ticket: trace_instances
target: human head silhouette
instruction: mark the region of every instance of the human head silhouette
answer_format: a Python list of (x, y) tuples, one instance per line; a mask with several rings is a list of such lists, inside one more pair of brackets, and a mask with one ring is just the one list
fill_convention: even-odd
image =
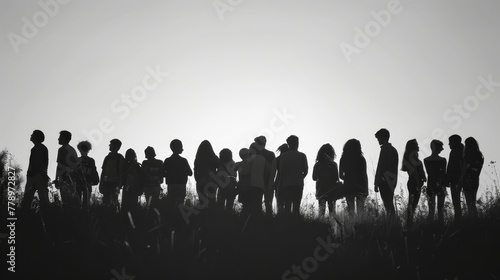
[(92, 148), (92, 146), (90, 142), (86, 141), (80, 141), (77, 145), (77, 149), (79, 150), (81, 155), (87, 155)]
[(434, 140), (431, 141), (430, 145), (432, 153), (436, 153), (439, 154), (443, 149), (443, 143), (439, 140), (434, 139)]
[(126, 151), (125, 156), (125, 160), (128, 162), (133, 162), (137, 161), (137, 156), (135, 151), (131, 148), (130, 148)]
[(262, 150), (265, 149), (267, 141), (266, 137), (262, 135), (257, 137), (254, 140), (254, 142), (258, 144), (258, 148)]
[(355, 156), (359, 156), (359, 157), (363, 155), (361, 147), (360, 141), (356, 139), (350, 139), (344, 144), (343, 151), (343, 155)]
[(183, 151), (183, 146), (182, 142), (178, 139), (171, 140), (170, 147), (173, 153), (177, 154), (181, 154)]
[(465, 144), (465, 148), (469, 151), (478, 152), (480, 151), (478, 143), (475, 138), (471, 137), (467, 137), (464, 142)]
[(291, 151), (292, 150), (298, 150), (299, 142), (298, 136), (292, 135), (286, 139), (286, 141)]
[(408, 140), (406, 144), (405, 149), (403, 156), (402, 168), (400, 169), (403, 171), (409, 171), (413, 170), (413, 166), (415, 166), (418, 162), (418, 154), (419, 148), (418, 143), (416, 139), (410, 139), (412, 140)]
[(197, 151), (195, 158), (195, 165), (196, 163), (203, 164), (208, 164), (208, 163), (213, 161), (216, 157), (215, 153), (211, 144), (208, 140), (203, 140), (200, 144)]
[(448, 138), (449, 142), (449, 148), (453, 150), (461, 147), (462, 145), (461, 140), (462, 142), (462, 140), (461, 136), (457, 135), (458, 134), (453, 134)]
[(39, 130), (34, 130), (30, 138), (31, 141), (36, 144), (37, 143), (43, 143), (45, 139), (45, 136), (43, 132)]
[(118, 139), (112, 139), (111, 141), (110, 139), (109, 150), (112, 152), (119, 152), (117, 151), (121, 148), (122, 142)]
[(248, 148), (242, 148), (241, 150), (240, 148), (239, 155), (242, 160), (246, 160), (249, 156), (250, 153)]
[(59, 132), (60, 135), (58, 139), (60, 145), (65, 145), (69, 144), (70, 141), (72, 137), (72, 134), (68, 131), (64, 130)]
[(381, 146), (382, 145), (388, 143), (390, 136), (390, 134), (388, 130), (384, 128), (382, 128), (376, 132), (375, 135), (375, 136)]
[(231, 161), (233, 160), (232, 155), (232, 153), (230, 149), (226, 148), (225, 148), (221, 150), (219, 154), (219, 157), (222, 163), (226, 163)]
[(288, 144), (285, 143), (281, 145), (277, 148), (277, 152), (281, 152), (279, 153), (282, 154), (288, 151), (289, 151), (289, 147)]
[(145, 157), (148, 159), (154, 159), (156, 155), (154, 148), (150, 146), (149, 146), (145, 149), (144, 153), (145, 151)]
[(316, 161), (332, 161), (335, 159), (336, 155), (336, 154), (332, 145), (328, 143), (327, 143), (323, 145), (322, 145), (319, 150), (317, 154)]

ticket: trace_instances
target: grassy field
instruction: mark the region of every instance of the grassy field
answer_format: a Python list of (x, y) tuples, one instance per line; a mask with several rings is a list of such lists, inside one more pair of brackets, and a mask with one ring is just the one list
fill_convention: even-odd
[[(16, 276), (33, 276), (37, 279), (218, 279), (472, 279), (500, 279), (500, 199), (494, 195), (479, 204), (480, 214), (478, 219), (466, 218), (460, 223), (452, 223), (452, 211), (447, 204), (447, 217), (444, 225), (426, 222), (425, 200), (421, 202), (414, 225), (410, 228), (405, 228), (405, 197), (396, 198), (400, 215), (397, 219), (388, 221), (373, 198), (367, 202), (367, 211), (362, 215), (348, 216), (342, 209), (345, 204), (338, 200), (337, 216), (319, 220), (312, 196), (304, 198), (301, 217), (286, 216), (241, 218), (238, 211), (231, 214), (206, 210), (190, 217), (188, 222), (181, 216), (178, 208), (169, 206), (164, 198), (158, 211), (149, 211), (144, 207), (132, 215), (117, 213), (100, 206), (99, 197), (94, 197), (90, 215), (84, 215), (78, 211), (63, 211), (59, 202), (52, 203), (43, 221), (36, 202), (30, 211), (16, 210)], [(189, 194), (187, 204), (194, 200), (194, 194)], [(5, 208), (0, 211), (3, 220), (7, 212)]]

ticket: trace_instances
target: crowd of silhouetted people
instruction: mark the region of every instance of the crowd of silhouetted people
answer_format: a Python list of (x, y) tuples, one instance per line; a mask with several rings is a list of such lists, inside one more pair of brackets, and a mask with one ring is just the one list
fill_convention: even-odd
[[(144, 195), (147, 209), (159, 208), (163, 182), (167, 185), (167, 201), (181, 212), (185, 207), (187, 178), (194, 175), (198, 200), (196, 206), (197, 210), (218, 208), (231, 213), (236, 199), (242, 204), (241, 216), (264, 215), (273, 216), (273, 200), (276, 199), (277, 214), (288, 213), (299, 215), (305, 180), (309, 169), (306, 155), (299, 151), (299, 138), (292, 134), (276, 151), (278, 155), (266, 148), (266, 136), (257, 136), (251, 145), (238, 150), (239, 159), (235, 160), (230, 149), (224, 148), (217, 155), (208, 139), (202, 141), (197, 150), (193, 168), (182, 155), (183, 143), (175, 138), (170, 144), (172, 155), (164, 160), (157, 159), (155, 149), (148, 146), (144, 151), (145, 161), (138, 163), (136, 150), (127, 149), (124, 156), (120, 152), (123, 143), (118, 139), (112, 139), (109, 143), (109, 154), (104, 158), (99, 173), (95, 160), (88, 155), (93, 146), (87, 141), (78, 142), (77, 147), (80, 157), (70, 143), (72, 136), (69, 131), (61, 131), (58, 139), (60, 146), (57, 155), (57, 170), (53, 183), (60, 192), (63, 208), (86, 212), (90, 210), (92, 187), (97, 185), (102, 197), (102, 204), (117, 211), (134, 212), (140, 207), (140, 197)], [(464, 194), (469, 215), (477, 216), (476, 199), (484, 158), (474, 137), (465, 138), (464, 144), (460, 135), (450, 135), (449, 140), (450, 152), (448, 160), (440, 155), (444, 144), (437, 139), (430, 143), (432, 154), (421, 161), (419, 157), (419, 146), (415, 138), (407, 141), (401, 164), (401, 170), (408, 173), (408, 191), (407, 224), (411, 223), (422, 192), (428, 197), (428, 220), (434, 220), (437, 200), (437, 216), (440, 223), (444, 222), (443, 206), (446, 194), (450, 190), (456, 221), (462, 217), (461, 193)], [(327, 205), (330, 216), (335, 215), (336, 200), (346, 197), (348, 214), (363, 213), (368, 190), (367, 166), (359, 139), (350, 139), (344, 145), (338, 166), (336, 161), (337, 155), (331, 144), (326, 143), (319, 148), (312, 173), (312, 178), (316, 183), (316, 197), (319, 207), (319, 217), (325, 217)], [(398, 152), (389, 142), (390, 132), (383, 128), (375, 133), (381, 149), (375, 174), (374, 191), (380, 193), (387, 215), (392, 218), (395, 214), (394, 193), (397, 184), (399, 160)], [(43, 143), (45, 138), (43, 131), (34, 130), (30, 139), (34, 145), (31, 151), (24, 196), (20, 207), (29, 209), (35, 193), (37, 191), (42, 211), (49, 205), (48, 188), (51, 182), (47, 172), (48, 166), (48, 150)], [(122, 191), (121, 204), (118, 198)]]

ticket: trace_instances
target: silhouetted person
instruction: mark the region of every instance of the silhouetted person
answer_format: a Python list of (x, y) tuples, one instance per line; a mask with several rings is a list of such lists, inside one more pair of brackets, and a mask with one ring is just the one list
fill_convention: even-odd
[(92, 186), (97, 185), (99, 179), (96, 168), (95, 160), (87, 155), (92, 148), (91, 142), (86, 141), (82, 141), (78, 143), (77, 148), (79, 151), (81, 156), (78, 158), (79, 164), (77, 168), (78, 179), (77, 187), (78, 197), (81, 202), (82, 208), (85, 212), (89, 212), (90, 204), (90, 199), (92, 191)]
[(315, 164), (313, 168), (312, 178), (316, 183), (316, 199), (318, 200), (319, 212), (319, 218), (324, 218), (326, 204), (328, 204), (330, 218), (335, 214), (336, 200), (329, 198), (328, 191), (331, 191), (339, 181), (339, 176), (337, 163), (334, 161), (336, 156), (334, 149), (330, 144), (324, 144), (318, 151)]
[(300, 205), (302, 197), (305, 177), (308, 173), (308, 166), (306, 154), (298, 151), (299, 141), (298, 137), (294, 135), (290, 135), (286, 140), (290, 150), (287, 152), (281, 155), (279, 170), (280, 176), (280, 188), (282, 189), (284, 197), (284, 212), (289, 212), (293, 204), (293, 214), (298, 215), (300, 214)]
[[(272, 165), (275, 158), (275, 154), (271, 151), (270, 151), (265, 148), (266, 146), (267, 140), (265, 136), (259, 136), (254, 139), (254, 140), (257, 145), (257, 149), (261, 149), (261, 153), (262, 155), (266, 160), (270, 167)], [(265, 191), (264, 198), (266, 210), (266, 214), (271, 217), (273, 213), (272, 207), (272, 203), (274, 195), (274, 184), (273, 186), (274, 181), (269, 181)]]
[(105, 157), (103, 162), (101, 176), (99, 189), (103, 197), (102, 201), (104, 205), (110, 207), (114, 209), (118, 209), (118, 195), (120, 190), (123, 185), (124, 181), (125, 167), (125, 160), (122, 154), (118, 153), (119, 149), (121, 148), (122, 142), (118, 139), (111, 139), (109, 146), (109, 154)]
[(451, 194), (452, 201), (454, 209), (454, 218), (456, 221), (461, 219), (462, 215), (461, 203), (462, 179), (463, 174), (462, 173), (463, 154), (464, 146), (461, 142), (462, 138), (458, 135), (454, 134), (448, 138), (449, 142), (449, 146), (451, 150), (449, 156), (447, 170), (447, 176)]
[(379, 191), (387, 213), (389, 217), (393, 217), (395, 214), (395, 210), (393, 201), (394, 191), (397, 184), (398, 160), (398, 152), (389, 142), (390, 134), (388, 130), (382, 127), (375, 135), (381, 147), (381, 148), (375, 176), (375, 192), (379, 192)]
[(355, 205), (355, 199), (358, 214), (364, 212), (364, 206), (366, 198), (368, 195), (368, 182), (366, 161), (363, 155), (360, 142), (356, 139), (350, 139), (344, 144), (343, 151), (339, 164), (339, 177), (343, 180), (348, 212), (350, 213), (354, 213)]
[(44, 133), (39, 130), (34, 130), (30, 137), (30, 141), (34, 144), (30, 154), (29, 163), (26, 175), (26, 182), (24, 194), (21, 206), (24, 209), (29, 209), (31, 205), (36, 190), (40, 201), (40, 207), (42, 215), (46, 211), (49, 204), (48, 191), (48, 186), (49, 178), (47, 173), (49, 157), (48, 156), (48, 149), (43, 143), (45, 139)]
[(148, 146), (145, 150), (145, 155), (146, 159), (142, 163), (142, 169), (144, 182), (143, 183), (144, 190), (146, 201), (146, 205), (147, 209), (151, 209), (158, 208), (160, 194), (162, 190), (161, 185), (164, 176), (163, 171), (163, 161), (155, 158), (156, 154), (153, 147)]
[(407, 142), (403, 156), (402, 166), (401, 170), (408, 173), (408, 180), (407, 185), (409, 196), (408, 200), (407, 215), (407, 224), (410, 225), (413, 223), (414, 214), (420, 198), (420, 194), (423, 186), (425, 181), (427, 181), (425, 173), (422, 162), (419, 158), (418, 151), (419, 153), (419, 148), (418, 143), (416, 139), (412, 139)]
[(60, 133), (58, 141), (61, 146), (58, 150), (57, 158), (56, 181), (56, 187), (59, 188), (63, 205), (66, 209), (70, 208), (79, 209), (80, 205), (76, 190), (76, 180), (75, 171), (78, 165), (78, 157), (76, 151), (69, 143), (72, 137), (71, 132), (63, 130)]
[(142, 195), (143, 189), (141, 179), (143, 170), (141, 166), (137, 161), (137, 157), (136, 152), (132, 149), (128, 149), (125, 154), (125, 169), (123, 190), (122, 197), (122, 206), (121, 211), (124, 213), (130, 212), (134, 213), (137, 209), (139, 204), (137, 199)]
[(272, 164), (271, 167), (271, 176), (270, 183), (273, 187), (275, 191), (275, 193), (277, 204), (277, 211), (278, 213), (282, 213), (284, 209), (284, 201), (282, 193), (280, 186), (280, 180), (279, 180), (281, 175), (279, 171), (279, 170), (281, 155), (290, 150), (287, 143), (280, 145), (277, 150), (280, 154), (279, 156), (274, 159)]
[(436, 196), (437, 198), (438, 220), (440, 224), (444, 224), (444, 214), (443, 210), (446, 193), (445, 185), (446, 183), (446, 169), (447, 163), (445, 158), (438, 155), (443, 149), (443, 143), (438, 140), (432, 140), (430, 145), (432, 152), (430, 156), (424, 159), (424, 163), (428, 176), (428, 182), (427, 189), (429, 212), (428, 220), (433, 222), (436, 206)]
[(183, 146), (181, 140), (175, 139), (170, 142), (170, 147), (172, 151), (172, 155), (164, 160), (163, 165), (163, 175), (165, 178), (165, 182), (167, 185), (167, 199), (172, 205), (176, 206), (180, 204), (183, 204), (186, 196), (186, 185), (188, 180), (188, 176), (192, 176), (193, 174), (192, 170), (187, 160), (179, 155), (183, 152)]
[(223, 184), (219, 186), (217, 197), (217, 204), (219, 204), (221, 208), (228, 212), (232, 212), (235, 198), (236, 196), (236, 183), (237, 185), (236, 176), (237, 176), (236, 172), (235, 163), (233, 159), (231, 150), (225, 148), (220, 151), (219, 156), (221, 163), (220, 167), (217, 174), (218, 178), (223, 178), (219, 181)]
[(237, 192), (238, 196), (238, 200), (242, 205), (242, 210), (241, 217), (247, 217), (250, 212), (251, 204), (251, 197), (250, 193), (251, 189), (251, 169), (252, 165), (249, 148), (243, 148), (239, 150), (239, 155), (242, 160), (234, 164), (238, 173)]
[(198, 196), (199, 203), (205, 207), (210, 207), (214, 206), (216, 199), (217, 185), (214, 179), (216, 175), (217, 169), (219, 167), (220, 163), (219, 159), (216, 155), (211, 144), (208, 140), (205, 140), (200, 143), (195, 157), (194, 168), (194, 175), (196, 182), (196, 188)]
[(252, 143), (246, 155), (246, 150), (242, 151), (242, 156), (243, 162), (240, 167), (242, 167), (241, 173), (244, 176), (248, 176), (248, 178), (242, 178), (243, 180), (241, 185), (239, 185), (239, 200), (243, 203), (242, 216), (245, 217), (248, 215), (257, 216), (262, 214), (262, 202), (264, 193), (270, 177), (270, 167), (266, 160), (261, 153), (261, 151), (256, 143)]
[(473, 137), (469, 137), (465, 139), (464, 155), (463, 160), (463, 189), (469, 214), (475, 217), (477, 217), (476, 199), (479, 186), (479, 181), (480, 175), (484, 162), (484, 158), (482, 153), (479, 148), (477, 141)]

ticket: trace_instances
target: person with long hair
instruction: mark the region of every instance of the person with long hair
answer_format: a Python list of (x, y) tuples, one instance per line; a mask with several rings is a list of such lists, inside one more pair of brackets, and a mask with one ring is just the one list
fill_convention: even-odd
[(464, 147), (461, 136), (455, 134), (448, 137), (450, 150), (447, 168), (447, 182), (450, 189), (452, 201), (454, 209), (454, 220), (457, 221), (461, 219), (462, 215), (461, 202), (462, 182), (462, 175), (463, 153)]
[(126, 151), (125, 156), (125, 174), (123, 190), (122, 197), (122, 213), (133, 212), (137, 211), (138, 205), (138, 200), (139, 196), (143, 194), (143, 188), (141, 180), (141, 173), (143, 172), (141, 166), (138, 162), (136, 152), (131, 148)]
[(203, 205), (203, 208), (211, 207), (215, 204), (217, 192), (217, 185), (214, 179), (216, 176), (216, 172), (220, 165), (220, 161), (215, 153), (211, 144), (208, 140), (205, 140), (200, 143), (195, 157), (194, 166), (194, 175), (196, 182), (196, 188), (200, 205)]
[(410, 139), (406, 144), (405, 150), (403, 155), (402, 166), (401, 170), (408, 173), (408, 180), (407, 185), (409, 196), (408, 200), (407, 213), (407, 224), (411, 225), (413, 222), (414, 213), (418, 204), (420, 197), (421, 190), (424, 184), (427, 180), (423, 165), (418, 155), (419, 149), (418, 143), (416, 139)]
[(277, 151), (280, 155), (276, 157), (273, 161), (271, 165), (271, 176), (270, 183), (272, 187), (273, 187), (275, 191), (275, 195), (277, 203), (277, 210), (278, 214), (282, 214), (284, 207), (284, 202), (283, 197), (280, 186), (280, 181), (279, 179), (281, 175), (279, 171), (280, 161), (282, 155), (288, 151), (289, 151), (289, 147), (288, 144), (284, 143), (278, 147)]
[(469, 214), (475, 217), (477, 216), (476, 198), (479, 186), (479, 180), (481, 171), (484, 163), (484, 159), (483, 155), (475, 138), (469, 136), (465, 141), (464, 153), (463, 160), (463, 189)]
[(332, 190), (335, 187), (339, 180), (339, 175), (337, 163), (335, 162), (336, 154), (332, 145), (327, 143), (321, 146), (317, 154), (316, 162), (313, 168), (313, 172), (312, 177), (315, 182), (316, 180), (316, 199), (318, 200), (319, 218), (324, 218), (326, 205), (328, 203), (329, 213), (332, 217), (335, 213), (336, 200), (329, 198), (328, 192)]
[(368, 188), (367, 165), (361, 147), (360, 141), (356, 139), (350, 139), (344, 144), (343, 151), (340, 161), (339, 172), (340, 179), (343, 180), (348, 212), (352, 214), (355, 210), (355, 202), (358, 214), (364, 212), (364, 206), (366, 198), (368, 195)]
[(441, 225), (444, 221), (444, 214), (443, 210), (446, 193), (445, 185), (446, 175), (447, 160), (438, 154), (443, 150), (443, 143), (438, 140), (432, 140), (430, 145), (432, 152), (430, 156), (424, 159), (424, 163), (428, 176), (428, 181), (427, 190), (429, 211), (428, 218), (429, 221), (433, 221), (436, 207), (436, 196), (437, 200), (438, 220)]

